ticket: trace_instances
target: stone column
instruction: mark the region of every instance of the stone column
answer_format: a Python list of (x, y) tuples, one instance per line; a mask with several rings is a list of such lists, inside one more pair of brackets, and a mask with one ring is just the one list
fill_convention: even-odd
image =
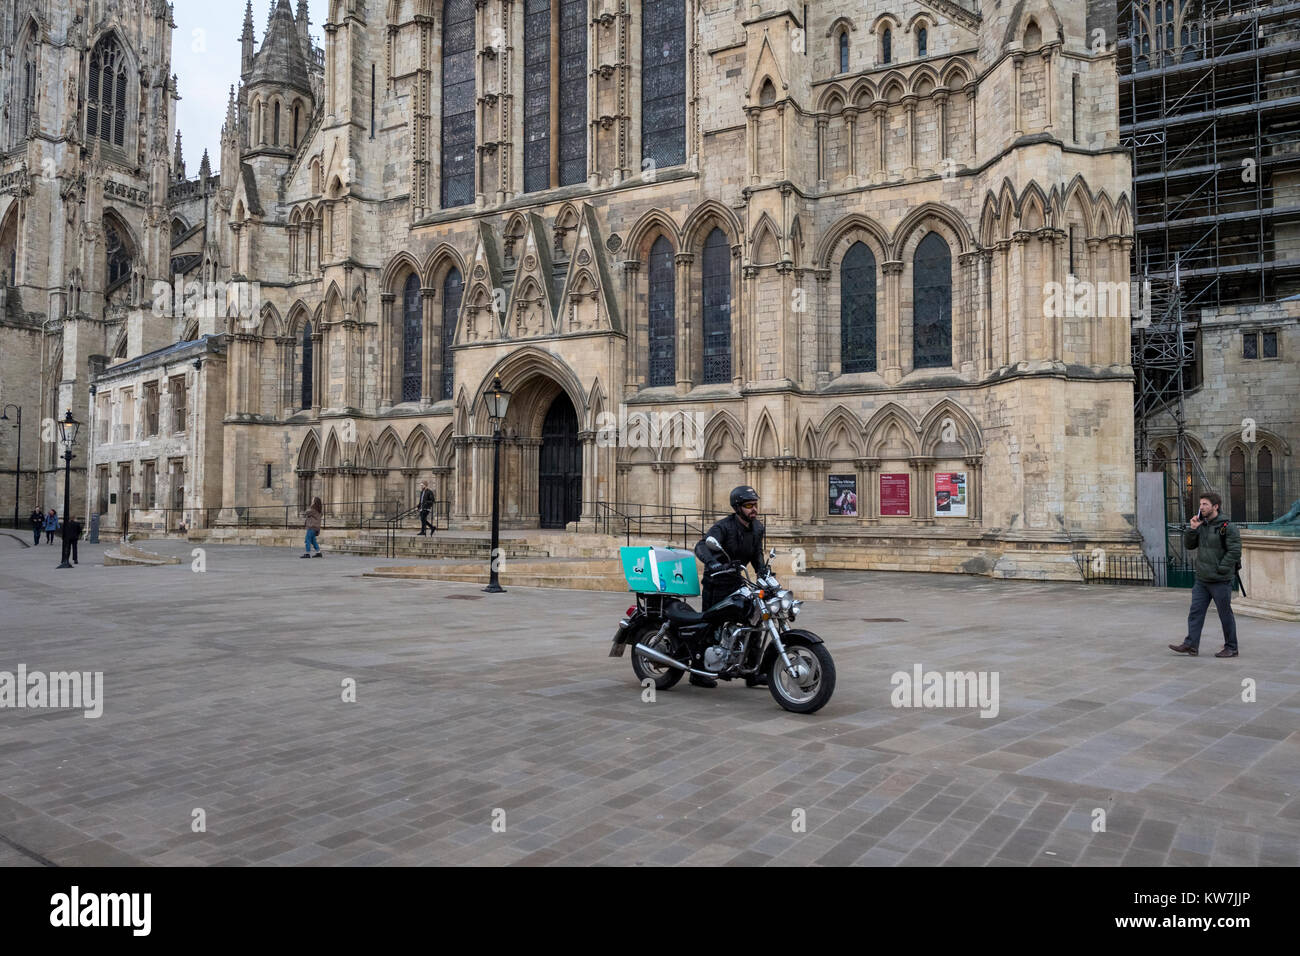
[(855, 458), (854, 463), (858, 471), (859, 481), (859, 525), (865, 527), (879, 525), (879, 507), (878, 474), (881, 459), (871, 457)]
[(918, 171), (916, 163), (916, 131), (915, 116), (918, 97), (914, 94), (908, 94), (903, 99), (906, 117), (907, 162), (904, 172), (904, 179), (912, 179), (916, 178)]
[[(977, 353), (976, 336), (983, 323), (980, 314), (980, 304), (982, 300), (980, 289), (979, 270), (982, 255), (977, 249), (958, 255), (963, 291), (960, 324), (960, 349), (954, 357), (956, 365), (963, 376), (976, 374), (977, 365)], [(954, 322), (955, 329), (958, 323)]]
[(948, 155), (948, 147), (946, 127), (947, 123), (947, 106), (949, 94), (946, 90), (938, 90), (935, 94), (935, 98), (937, 110), (937, 118), (938, 134), (937, 139), (938, 157), (941, 168), (945, 170), (954, 169), (956, 165), (950, 165), (949, 161), (953, 159)]
[(759, 112), (757, 108), (750, 107), (745, 109), (747, 120), (747, 160), (748, 174), (751, 184), (757, 184), (760, 180), (758, 162)]
[(828, 121), (825, 116), (819, 115), (816, 119), (817, 153), (816, 160), (817, 189), (826, 190), (828, 183), (828, 177), (826, 169), (826, 136)]
[(633, 465), (629, 462), (621, 461), (616, 463), (616, 492), (614, 506), (618, 511), (626, 511), (629, 493), (628, 486), (629, 480), (628, 476)]
[(931, 526), (935, 524), (934, 510), (933, 459), (927, 456), (914, 456), (907, 459), (912, 471), (913, 483), (920, 493), (914, 505), (913, 526)]
[(976, 117), (977, 87), (974, 82), (964, 88), (967, 98), (968, 120), (970, 143), (970, 166), (974, 167), (978, 165), (978, 149), (977, 140)]
[(1009, 309), (1009, 327), (1019, 332), (1018, 346), (1011, 349), (1010, 365), (1031, 361), (1033, 353), (1033, 333), (1038, 325), (1026, 313), (1025, 302), (1027, 278), (1025, 248), (1032, 234), (1027, 231), (1017, 230), (1012, 237), (1011, 271), (1007, 278), (1007, 286), (1012, 292), (1008, 299)]
[(1045, 130), (1051, 130), (1054, 122), (1054, 86), (1051, 65), (1051, 48), (1042, 50), (1041, 56), (1044, 70)]
[(817, 283), (816, 324), (817, 348), (815, 383), (818, 389), (825, 387), (829, 383), (831, 376), (832, 358), (830, 345), (829, 318), (829, 285), (832, 273), (830, 269), (817, 269), (812, 272)]
[(684, 394), (688, 393), (694, 382), (696, 344), (694, 340), (695, 319), (693, 312), (695, 297), (691, 282), (693, 253), (679, 253), (675, 254), (675, 290), (677, 339), (676, 343), (677, 393)]
[(827, 479), (831, 466), (831, 461), (824, 459), (809, 459), (807, 463), (810, 473), (812, 500), (812, 508), (810, 522), (811, 526), (823, 526), (828, 523), (828, 519), (825, 495), (827, 484)]
[[(621, 262), (623, 269), (623, 299), (627, 338), (627, 394), (648, 383), (649, 356), (648, 325), (643, 343), (637, 284), (641, 262), (636, 259), (626, 259)], [(641, 353), (643, 349), (647, 352), (643, 360)]]
[[(1117, 315), (1111, 320), (1115, 330), (1115, 354), (1114, 365), (1123, 366), (1131, 364), (1131, 324), (1128, 316)], [(1119, 238), (1119, 248), (1112, 260), (1111, 282), (1118, 281), (1122, 278), (1126, 282), (1130, 281), (1129, 265), (1131, 252), (1134, 241), (1130, 235)]]
[(694, 463), (694, 467), (697, 472), (698, 486), (697, 499), (700, 510), (710, 513), (713, 509), (713, 474), (717, 471), (718, 463), (714, 460), (702, 459)]
[(437, 347), (440, 343), (437, 336), (433, 334), (438, 324), (436, 306), (436, 288), (421, 288), (422, 315), (421, 320), (422, 331), (421, 344), (421, 378), (420, 403), (426, 406), (432, 403), (435, 384), (441, 381), (434, 374), (435, 357), (439, 357), (440, 351)]
[(652, 469), (657, 477), (657, 507), (665, 510), (671, 507), (672, 503), (671, 494), (671, 474), (675, 467), (673, 462), (655, 461), (652, 465)]
[(871, 178), (873, 183), (883, 183), (887, 177), (887, 148), (886, 144), (887, 114), (887, 105), (881, 102), (876, 102), (871, 105), (871, 109), (876, 121), (877, 142), (876, 159), (876, 166)]
[(842, 112), (846, 126), (847, 147), (848, 151), (847, 158), (847, 178), (846, 185), (851, 188), (858, 185), (859, 179), (856, 125), (856, 119), (858, 115), (858, 110), (853, 108), (845, 108)]
[(384, 412), (400, 401), (400, 394), (396, 394), (393, 385), (395, 357), (397, 353), (394, 342), (396, 336), (394, 326), (394, 303), (396, 296), (391, 292), (385, 292), (380, 295), (381, 305), (381, 333), (379, 337), (380, 351), (379, 412)]
[(1024, 58), (1023, 53), (1018, 53), (1013, 56), (1013, 66), (1014, 72), (1012, 90), (1013, 101), (1014, 135), (1017, 139), (1024, 134), (1024, 126), (1021, 91), (1022, 87), (1022, 77)]
[(963, 460), (968, 469), (967, 492), (969, 500), (968, 513), (971, 523), (976, 524), (982, 524), (982, 501), (983, 497), (982, 480), (982, 455), (965, 456)]
[(886, 385), (897, 385), (903, 375), (900, 302), (901, 279), (904, 269), (904, 262), (896, 260), (883, 262), (881, 266), (885, 285), (885, 311), (884, 334), (886, 363), (883, 372)]

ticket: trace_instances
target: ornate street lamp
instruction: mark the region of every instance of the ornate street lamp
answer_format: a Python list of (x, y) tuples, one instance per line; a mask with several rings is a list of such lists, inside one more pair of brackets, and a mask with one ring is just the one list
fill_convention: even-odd
[(65, 464), (65, 486), (63, 515), (64, 527), (64, 538), (63, 561), (56, 569), (63, 569), (72, 567), (68, 559), (70, 551), (67, 541), (68, 528), (70, 520), (70, 464), (73, 457), (72, 450), (81, 424), (73, 418), (70, 408), (65, 414), (64, 418), (58, 422), (60, 437), (65, 446), (64, 458)]
[(12, 407), (16, 409), (17, 426), (17, 446), (15, 474), (14, 528), (18, 529), (21, 467), (21, 424), (22, 410), (20, 406), (11, 403), (4, 406), (4, 410), (0, 412), (0, 420), (8, 421), (7, 410)]
[(501, 425), (505, 417), (511, 393), (503, 388), (498, 374), (484, 395), (488, 415), (494, 429), (493, 440), (494, 449), (493, 472), (492, 530), (490, 560), (490, 583), (483, 590), (490, 593), (502, 593), (505, 589), (499, 584), (498, 575), (499, 533), (499, 462), (501, 439)]

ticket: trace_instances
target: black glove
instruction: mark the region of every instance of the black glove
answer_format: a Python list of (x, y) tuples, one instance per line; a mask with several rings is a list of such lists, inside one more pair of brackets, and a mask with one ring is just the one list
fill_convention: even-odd
[(724, 572), (728, 569), (728, 565), (722, 562), (716, 561), (711, 561), (706, 566), (706, 574), (712, 576)]

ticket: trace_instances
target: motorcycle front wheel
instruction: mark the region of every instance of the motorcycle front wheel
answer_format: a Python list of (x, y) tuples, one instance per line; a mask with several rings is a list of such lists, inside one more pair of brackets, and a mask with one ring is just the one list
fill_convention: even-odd
[(788, 711), (803, 714), (812, 714), (826, 705), (835, 690), (836, 673), (832, 657), (824, 644), (789, 640), (784, 645), (795, 666), (797, 674), (789, 673), (780, 655), (776, 655), (768, 675), (768, 685), (771, 694), (778, 704)]
[(641, 643), (671, 657), (676, 657), (674, 643), (668, 634), (654, 641), (654, 637), (660, 626), (653, 624), (646, 624), (627, 639), (631, 654), (632, 666), (638, 680), (643, 686), (647, 679), (652, 680), (656, 690), (667, 690), (679, 682), (686, 673), (681, 670), (644, 657), (636, 651), (635, 644)]

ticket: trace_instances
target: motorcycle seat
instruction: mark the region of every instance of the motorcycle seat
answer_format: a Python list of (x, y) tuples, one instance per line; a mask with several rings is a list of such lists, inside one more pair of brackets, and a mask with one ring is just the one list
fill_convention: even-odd
[(664, 613), (669, 620), (680, 625), (691, 625), (701, 623), (704, 619), (702, 613), (696, 611), (683, 602), (675, 602), (665, 606)]

